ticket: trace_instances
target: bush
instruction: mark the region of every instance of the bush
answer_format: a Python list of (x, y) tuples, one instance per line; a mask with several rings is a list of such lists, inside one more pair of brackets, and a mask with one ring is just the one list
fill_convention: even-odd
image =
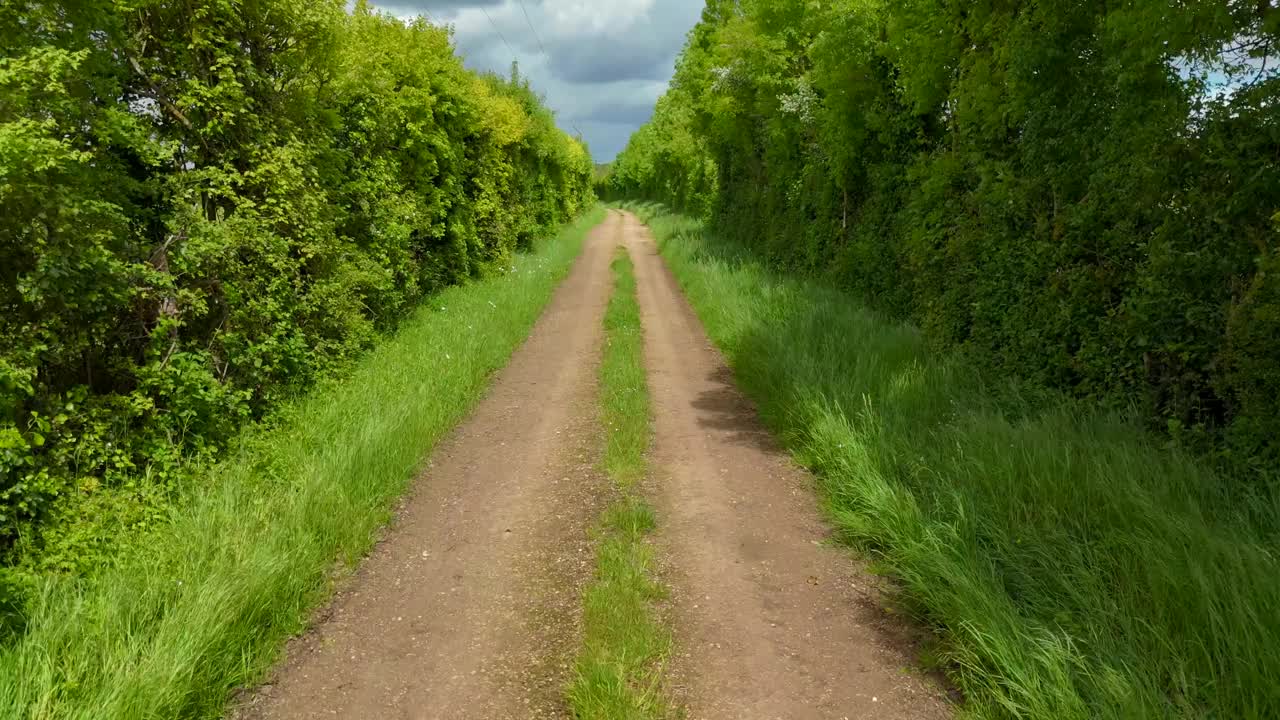
[(1217, 456), (1253, 482), (1275, 482), (1280, 452), (1276, 279), (1277, 211), (1280, 206), (1280, 74), (1273, 60), (1280, 38), (1280, 10), (1270, 3), (1162, 2), (1007, 3), (977, 7), (967, 2), (844, 0), (818, 4), (792, 0), (711, 1), (684, 51), (670, 90), (612, 167), (613, 192), (650, 197), (710, 217), (720, 231), (741, 238), (777, 267), (823, 276), (869, 300), (875, 307), (920, 324), (932, 344), (963, 348), (984, 365), (1123, 409), (1138, 407), (1149, 425)]
[(445, 28), (376, 15), (362, 2), (350, 15), (341, 0), (145, 1), (129, 8), (104, 0), (68, 4), (17, 0), (0, 11), (0, 203), (0, 542), (10, 564), (74, 571), (95, 564), (115, 533), (148, 524), (192, 459), (215, 456), (246, 421), (262, 417), (285, 396), (342, 367), (430, 292), (508, 267), (512, 253), (584, 208), (591, 194), (592, 164), (584, 146), (557, 130), (552, 116), (514, 69), (509, 79), (465, 71)]
[(771, 270), (743, 246), (705, 231), (702, 222), (645, 207), (663, 255), (762, 416), (800, 461), (812, 468), (838, 536), (872, 556), (878, 569), (894, 578), (901, 604), (935, 629), (927, 656), (943, 666), (965, 697), (962, 717), (1074, 720), (1156, 718), (1274, 718), (1280, 716), (1280, 656), (1273, 650), (1280, 641), (1280, 557), (1274, 550), (1280, 527), (1277, 493), (1249, 492), (1186, 453), (1172, 451), (1124, 415), (1099, 410), (1095, 405), (984, 372), (956, 353), (931, 351), (918, 329), (873, 312), (848, 293)]

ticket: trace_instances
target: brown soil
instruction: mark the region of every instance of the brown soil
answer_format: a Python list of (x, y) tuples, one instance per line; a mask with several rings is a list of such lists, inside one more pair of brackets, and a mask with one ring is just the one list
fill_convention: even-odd
[(671, 677), (690, 719), (740, 719), (943, 718), (950, 715), (943, 691), (935, 681), (912, 671), (912, 647), (899, 622), (885, 617), (878, 588), (846, 552), (822, 544), (829, 533), (819, 514), (810, 477), (793, 465), (760, 423), (754, 409), (734, 385), (731, 372), (711, 343), (661, 258), (647, 229), (634, 216), (626, 215), (623, 240), (635, 263), (655, 426), (652, 462), (658, 493), (660, 551), (673, 592), (678, 652)]
[(245, 702), (238, 712), (243, 718), (472, 719), (563, 717), (562, 695), (577, 644), (581, 588), (595, 564), (589, 531), (602, 508), (602, 493), (609, 483), (596, 472), (598, 453), (597, 381), (604, 311), (613, 286), (610, 266), (621, 220), (616, 216), (590, 233), (583, 253), (532, 332), (470, 417), (443, 443), (384, 538), (308, 634), (293, 641), (275, 678)]
[(635, 263), (656, 432), (647, 487), (659, 512), (658, 547), (677, 647), (668, 682), (688, 720), (949, 718), (945, 694), (937, 683), (912, 671), (911, 640), (897, 620), (886, 616), (878, 587), (848, 554), (823, 543), (829, 532), (816, 508), (811, 479), (792, 464), (762, 427), (662, 261), (647, 230), (631, 215), (613, 212), (589, 237), (585, 251), (532, 333), (470, 418), (441, 446), (390, 531), (308, 633), (293, 642), (275, 678), (243, 703), (236, 715), (245, 718), (391, 718), (488, 719), (566, 717), (562, 695), (580, 638), (580, 597), (595, 561), (589, 531), (605, 501), (610, 483), (597, 472), (601, 434), (596, 387), (604, 310), (613, 284), (609, 265), (615, 246), (627, 246)]

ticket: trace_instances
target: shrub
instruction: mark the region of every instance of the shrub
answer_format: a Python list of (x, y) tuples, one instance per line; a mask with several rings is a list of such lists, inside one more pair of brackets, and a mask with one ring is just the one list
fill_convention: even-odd
[(1280, 10), (1270, 3), (1166, 2), (1005, 3), (979, 6), (956, 0), (840, 0), (821, 4), (789, 0), (711, 0), (680, 58), (671, 88), (611, 168), (611, 191), (656, 199), (710, 217), (720, 231), (742, 239), (777, 267), (825, 277), (866, 297), (876, 307), (920, 324), (932, 344), (962, 348), (986, 366), (1124, 409), (1138, 407), (1150, 426), (1216, 455), (1246, 477), (1274, 483), (1280, 444), (1277, 383), (1276, 211), (1280, 204), (1280, 71), (1273, 60), (1280, 38)]
[(63, 570), (88, 568), (117, 531), (147, 524), (193, 458), (215, 456), (246, 421), (262, 417), (285, 396), (346, 364), (432, 291), (506, 268), (513, 252), (582, 209), (591, 195), (592, 164), (584, 146), (555, 128), (553, 117), (515, 70), (508, 79), (465, 71), (446, 28), (374, 14), (362, 2), (349, 14), (340, 0), (226, 0), (53, 3), (16, 0), (0, 9), (0, 213), (0, 539), (9, 563)]

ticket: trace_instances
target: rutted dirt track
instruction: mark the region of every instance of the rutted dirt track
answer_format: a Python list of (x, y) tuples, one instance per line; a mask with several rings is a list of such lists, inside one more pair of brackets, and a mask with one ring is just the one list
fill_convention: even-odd
[(599, 496), (609, 481), (596, 475), (597, 410), (596, 389), (604, 312), (612, 287), (610, 264), (621, 219), (612, 218), (589, 235), (583, 254), (553, 298), (528, 339), (494, 381), (485, 399), (440, 447), (386, 536), (312, 632), (292, 644), (278, 677), (254, 698), (245, 714), (253, 718), (450, 719), (562, 717), (561, 691), (576, 644), (576, 626), (581, 584), (590, 574), (594, 560), (588, 530), (599, 512)]
[(678, 656), (673, 675), (691, 720), (748, 719), (939, 718), (948, 716), (937, 686), (902, 671), (913, 663), (892, 623), (884, 620), (873, 586), (845, 553), (819, 545), (828, 532), (818, 514), (810, 479), (794, 466), (761, 425), (752, 406), (733, 384), (732, 377), (660, 256), (648, 230), (632, 215), (624, 218), (625, 243), (635, 263), (655, 424), (653, 463), (663, 556), (676, 602)]
[(577, 645), (580, 595), (595, 560), (588, 531), (604, 504), (609, 481), (596, 470), (601, 439), (596, 388), (604, 309), (613, 285), (608, 265), (616, 246), (626, 246), (635, 263), (655, 424), (650, 484), (659, 513), (659, 547), (665, 582), (671, 586), (677, 655), (668, 674), (689, 720), (804, 718), (941, 718), (950, 715), (936, 685), (902, 671), (912, 661), (878, 606), (875, 589), (846, 554), (820, 544), (825, 534), (807, 476), (792, 466), (763, 429), (679, 291), (645, 228), (631, 215), (613, 212), (587, 239), (586, 248), (532, 333), (474, 412), (439, 449), (386, 536), (308, 634), (293, 642), (275, 678), (245, 702), (238, 714), (246, 718), (533, 718), (566, 716), (561, 695)]

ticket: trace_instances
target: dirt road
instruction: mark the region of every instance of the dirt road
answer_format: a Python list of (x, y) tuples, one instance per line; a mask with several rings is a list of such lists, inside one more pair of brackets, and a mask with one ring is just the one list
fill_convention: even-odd
[(912, 662), (898, 627), (883, 617), (874, 587), (847, 554), (820, 544), (826, 535), (808, 478), (787, 460), (761, 426), (664, 265), (646, 229), (633, 216), (615, 212), (589, 236), (584, 253), (528, 339), (470, 418), (442, 446), (384, 539), (309, 634), (292, 643), (277, 677), (241, 707), (242, 718), (529, 718), (566, 716), (561, 696), (577, 644), (581, 588), (589, 577), (594, 556), (588, 530), (602, 507), (609, 483), (597, 470), (601, 437), (596, 390), (603, 313), (612, 286), (608, 263), (616, 246), (625, 246), (635, 262), (655, 423), (650, 487), (659, 513), (659, 545), (664, 581), (671, 586), (677, 655), (670, 668), (671, 684), (689, 720), (736, 720), (948, 717), (943, 695), (933, 683), (902, 671)]
[(583, 253), (527, 339), (470, 417), (442, 444), (388, 533), (312, 632), (292, 643), (277, 677), (242, 710), (244, 718), (473, 719), (561, 717), (568, 666), (576, 649), (581, 584), (590, 576), (594, 560), (588, 529), (601, 511), (600, 496), (609, 483), (596, 473), (598, 428), (596, 390), (604, 311), (612, 289), (611, 262), (622, 220), (615, 216), (589, 234)]
[(678, 656), (673, 675), (691, 720), (732, 719), (940, 718), (949, 716), (937, 685), (902, 671), (913, 663), (899, 629), (885, 619), (872, 584), (846, 553), (820, 544), (827, 534), (814, 498), (811, 479), (793, 465), (761, 425), (752, 406), (734, 386), (731, 373), (708, 338), (660, 256), (648, 230), (630, 214), (623, 223), (624, 242), (635, 264), (655, 425), (653, 456), (661, 549), (676, 602)]

